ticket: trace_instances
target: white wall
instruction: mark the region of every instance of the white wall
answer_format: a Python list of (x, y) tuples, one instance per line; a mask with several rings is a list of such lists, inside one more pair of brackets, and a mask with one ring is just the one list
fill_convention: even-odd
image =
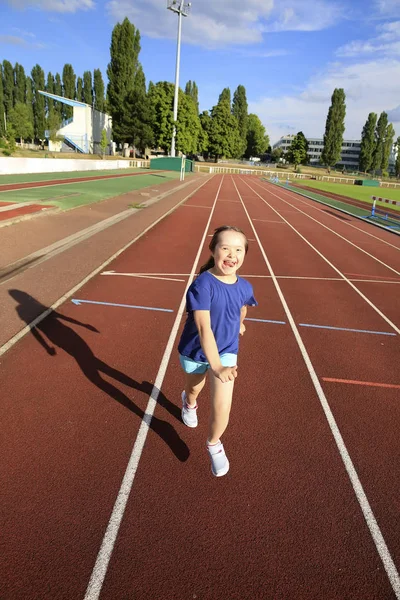
[(11, 174), (64, 172), (102, 170), (121, 169), (130, 167), (130, 162), (121, 160), (88, 160), (62, 159), (22, 158), (0, 157), (0, 175)]

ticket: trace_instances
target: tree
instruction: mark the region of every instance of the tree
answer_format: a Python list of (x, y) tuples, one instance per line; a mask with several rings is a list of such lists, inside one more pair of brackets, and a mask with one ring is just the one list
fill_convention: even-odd
[(212, 119), (208, 111), (203, 111), (199, 117), (201, 126), (201, 130), (199, 135), (198, 146), (198, 152), (204, 154), (208, 156), (209, 148), (209, 135), (210, 135)]
[(28, 75), (26, 78), (26, 104), (28, 108), (29, 115), (29, 119), (32, 124), (33, 127), (34, 125), (33, 100), (33, 85), (32, 80)]
[(307, 139), (302, 131), (299, 131), (297, 135), (303, 142), (306, 152), (306, 153), (303, 159), (300, 164), (307, 164), (308, 160), (308, 156), (309, 144)]
[(389, 123), (386, 129), (384, 145), (383, 152), (383, 156), (381, 166), (382, 172), (387, 172), (389, 167), (390, 154), (391, 154), (395, 132), (394, 128), (392, 124), (393, 123)]
[(102, 155), (104, 158), (105, 151), (108, 145), (108, 143), (107, 134), (105, 129), (102, 130), (102, 131), (100, 143), (100, 147), (102, 151)]
[(94, 107), (96, 111), (105, 112), (105, 102), (104, 95), (105, 89), (103, 80), (102, 75), (100, 69), (95, 69), (94, 72)]
[(179, 89), (178, 112), (176, 142), (176, 149), (186, 155), (192, 155), (198, 152), (199, 137), (202, 129), (195, 102), (192, 97), (186, 95)]
[(247, 138), (247, 143), (246, 156), (249, 157), (253, 156), (257, 157), (265, 153), (269, 144), (269, 137), (266, 133), (265, 127), (262, 124), (258, 116), (254, 114), (250, 114), (248, 117)]
[(7, 132), (6, 136), (7, 142), (7, 148), (5, 154), (9, 156), (14, 153), (16, 149), (16, 145), (15, 141), (16, 137), (16, 133), (12, 124), (7, 124)]
[(395, 171), (396, 177), (400, 178), (400, 135), (397, 139), (396, 144), (397, 153), (395, 165)]
[(185, 94), (190, 97), (191, 97), (195, 104), (197, 114), (199, 114), (198, 89), (197, 84), (193, 81), (189, 80), (186, 85), (185, 90)]
[(230, 109), (231, 107), (231, 93), (230, 88), (224, 88), (220, 95), (218, 100), (218, 104), (220, 104), (222, 102), (226, 102), (229, 106)]
[(230, 98), (230, 93), (229, 88), (225, 88), (221, 94), (217, 105), (212, 108), (211, 115), (211, 124), (209, 134), (209, 151), (217, 160), (220, 156), (229, 157), (236, 157), (240, 153), (241, 143), (238, 121), (235, 116), (231, 113)]
[[(150, 111), (150, 121), (154, 137), (154, 141), (155, 145), (163, 148), (166, 152), (170, 151), (172, 138), (173, 122), (174, 85), (168, 82), (159, 82), (155, 85), (150, 83), (148, 92)], [(193, 154), (197, 152), (201, 130), (201, 125), (193, 99), (179, 90), (178, 105), (178, 115), (176, 127), (176, 150), (186, 154)]]
[[(76, 93), (76, 76), (73, 68), (71, 64), (65, 64), (63, 68), (62, 78), (63, 84), (63, 97), (74, 100)], [(73, 115), (73, 108), (67, 105), (63, 105), (63, 114), (65, 119), (70, 119)]]
[(155, 85), (150, 81), (148, 93), (150, 112), (150, 121), (154, 137), (154, 145), (163, 149), (164, 151), (169, 152), (171, 145), (173, 126), (173, 106), (174, 86), (168, 82), (159, 82)]
[[(62, 88), (61, 77), (59, 73), (56, 73), (56, 74), (54, 78), (54, 94), (59, 96), (63, 96)], [(60, 122), (61, 122), (63, 110), (63, 105), (59, 102), (55, 101), (54, 103), (54, 107), (56, 111), (60, 117)]]
[(3, 81), (3, 96), (4, 108), (6, 116), (8, 117), (8, 115), (13, 106), (14, 80), (14, 73), (13, 68), (10, 62), (4, 59), (3, 64), (3, 75), (2, 73)]
[(331, 100), (331, 105), (328, 112), (324, 138), (324, 148), (321, 157), (322, 161), (326, 166), (331, 167), (335, 165), (341, 159), (341, 151), (345, 126), (344, 122), (346, 113), (345, 96), (344, 90), (341, 88), (336, 88), (333, 93)]
[(61, 118), (59, 114), (56, 110), (52, 110), (48, 116), (48, 120), (49, 140), (54, 143), (58, 141), (63, 141), (64, 137), (59, 135), (58, 136), (58, 132), (61, 127)]
[(16, 63), (14, 69), (14, 79), (15, 83), (14, 94), (14, 107), (18, 103), (25, 104), (26, 100), (26, 79), (25, 72), (23, 66)]
[(374, 145), (374, 141), (375, 130), (377, 122), (377, 113), (370, 112), (368, 116), (367, 120), (363, 128), (362, 133), (361, 139), (360, 160), (359, 166), (361, 171), (368, 172), (372, 167), (373, 161)]
[(92, 79), (92, 75), (90, 71), (85, 71), (83, 75), (83, 102), (91, 106), (93, 105), (93, 98)]
[(239, 127), (239, 132), (241, 140), (241, 145), (238, 157), (243, 157), (247, 147), (247, 133), (248, 111), (248, 106), (245, 87), (240, 84), (234, 93), (233, 99), (232, 110), (233, 115), (237, 118)]
[(113, 120), (113, 136), (116, 142), (124, 142), (123, 134), (124, 122), (126, 122), (127, 96), (133, 91), (134, 87), (135, 75), (139, 65), (138, 58), (140, 51), (140, 33), (126, 17), (121, 25), (119, 22), (113, 29), (110, 51), (111, 59), (107, 69), (107, 73), (109, 81), (107, 89), (107, 99), (109, 110)]
[(3, 68), (0, 62), (0, 139), (5, 133), (5, 116), (4, 103), (3, 82)]
[(33, 86), (33, 105), (34, 127), (34, 134), (37, 139), (43, 140), (45, 137), (44, 135), (46, 118), (45, 117), (45, 100), (43, 95), (39, 94), (39, 90), (44, 90), (45, 86), (45, 82), (44, 71), (39, 65), (35, 65), (31, 71)]
[(151, 113), (149, 107), (149, 101), (146, 92), (146, 85), (145, 78), (142, 67), (139, 65), (135, 78), (134, 89), (128, 95), (126, 99), (125, 115), (125, 119), (121, 128), (121, 132), (125, 140), (133, 144), (134, 148), (139, 148), (143, 153), (147, 146), (151, 145), (153, 140), (153, 133), (151, 125)]
[(289, 162), (294, 164), (295, 168), (299, 165), (303, 163), (307, 158), (307, 141), (303, 133), (299, 132), (293, 139), (291, 145), (288, 150), (287, 155), (287, 159)]
[(83, 81), (81, 77), (79, 76), (77, 79), (77, 80), (76, 99), (81, 102), (83, 101)]
[(20, 140), (22, 144), (25, 139), (33, 139), (34, 132), (33, 125), (30, 119), (30, 116), (28, 106), (25, 104), (18, 102), (15, 106), (10, 112), (8, 122), (13, 128), (16, 137), (21, 139)]
[(373, 156), (372, 167), (374, 171), (381, 171), (384, 158), (384, 152), (385, 140), (386, 132), (388, 124), (388, 116), (386, 112), (381, 112), (376, 128), (375, 135), (375, 140)]
[(271, 157), (274, 162), (279, 162), (282, 157), (283, 151), (283, 149), (281, 148), (277, 148), (273, 150), (271, 154)]

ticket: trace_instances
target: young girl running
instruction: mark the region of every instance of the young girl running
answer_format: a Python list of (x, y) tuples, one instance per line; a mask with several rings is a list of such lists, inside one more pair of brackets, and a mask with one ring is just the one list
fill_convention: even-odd
[(247, 312), (247, 306), (257, 305), (251, 284), (238, 276), (237, 272), (242, 265), (248, 249), (248, 244), (245, 234), (237, 227), (223, 226), (216, 229), (209, 245), (212, 255), (206, 264), (201, 267), (199, 275), (189, 287), (186, 298), (188, 315), (178, 347), (181, 364), (185, 373), (185, 389), (182, 393), (182, 420), (189, 427), (197, 427), (197, 398), (204, 385), (208, 369), (210, 373), (211, 395), (211, 414), (207, 447), (211, 462), (212, 473), (217, 477), (225, 475), (229, 469), (229, 462), (220, 439), (228, 424), (235, 378), (237, 374), (237, 357), (239, 342), (239, 335), (245, 332), (244, 320)]

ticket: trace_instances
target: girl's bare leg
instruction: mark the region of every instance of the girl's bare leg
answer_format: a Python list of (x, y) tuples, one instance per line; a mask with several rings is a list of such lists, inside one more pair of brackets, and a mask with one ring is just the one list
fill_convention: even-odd
[(187, 404), (191, 407), (195, 407), (197, 402), (197, 398), (204, 386), (207, 374), (207, 371), (203, 374), (189, 374), (185, 373), (185, 386), (186, 400)]
[(216, 444), (225, 431), (229, 421), (229, 417), (231, 408), (234, 385), (234, 381), (223, 383), (210, 371), (211, 401), (211, 411), (208, 444)]

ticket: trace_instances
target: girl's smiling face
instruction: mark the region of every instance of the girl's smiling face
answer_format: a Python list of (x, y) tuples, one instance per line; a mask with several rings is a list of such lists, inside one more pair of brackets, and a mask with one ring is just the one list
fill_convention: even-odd
[(246, 252), (244, 236), (240, 233), (230, 230), (219, 233), (218, 242), (213, 253), (215, 264), (215, 266), (212, 270), (216, 276), (233, 276), (243, 263)]

